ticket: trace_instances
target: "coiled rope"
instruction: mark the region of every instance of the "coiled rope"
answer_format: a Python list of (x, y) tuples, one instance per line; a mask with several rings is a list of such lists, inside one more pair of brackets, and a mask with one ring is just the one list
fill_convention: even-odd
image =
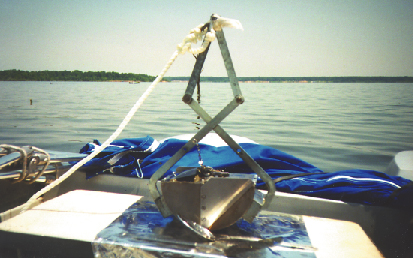
[[(96, 156), (118, 137), (123, 130), (143, 103), (162, 79), (179, 54), (184, 54), (189, 51), (192, 54), (199, 54), (206, 50), (210, 42), (215, 41), (215, 30), (219, 30), (225, 26), (237, 28), (242, 28), (241, 24), (236, 20), (224, 18), (214, 14), (211, 17), (209, 23), (201, 24), (190, 31), (190, 32), (179, 45), (161, 72), (143, 94), (134, 105), (116, 130), (102, 145), (97, 147), (93, 152), (76, 164), (64, 174), (55, 181), (40, 190), (35, 194), (24, 204), (13, 209), (7, 211), (0, 214), (0, 221), (4, 221), (35, 206), (41, 202), (39, 198), (53, 188), (57, 186), (73, 174), (74, 172)], [(192, 44), (202, 40), (204, 41), (200, 47), (193, 49)], [(208, 33), (208, 26), (210, 31)]]

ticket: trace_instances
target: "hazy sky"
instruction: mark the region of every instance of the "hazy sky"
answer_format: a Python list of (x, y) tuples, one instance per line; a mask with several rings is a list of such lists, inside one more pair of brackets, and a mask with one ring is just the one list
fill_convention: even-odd
[[(201, 23), (206, 23), (213, 12), (225, 17), (239, 19), (245, 30), (224, 29), (225, 34), (234, 64), (238, 76), (413, 76), (413, 0), (281, 0), (255, 1), (211, 0), (207, 1), (123, 0), (65, 0), (0, 0), (0, 70), (14, 69), (27, 70), (65, 70), (129, 72), (156, 75), (160, 72), (188, 31)], [(217, 42), (213, 42), (204, 67), (203, 76), (225, 76), (226, 72), (220, 54)], [(195, 59), (189, 53), (179, 57), (166, 76), (190, 76)]]

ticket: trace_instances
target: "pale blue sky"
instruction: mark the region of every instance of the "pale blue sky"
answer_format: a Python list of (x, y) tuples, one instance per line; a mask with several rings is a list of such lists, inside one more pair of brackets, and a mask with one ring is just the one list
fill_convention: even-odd
[[(190, 29), (207, 21), (213, 12), (225, 17), (239, 19), (245, 31), (226, 29), (225, 34), (238, 76), (413, 76), (413, 0), (311, 0), (226, 1), (220, 0), (194, 1), (126, 0), (119, 1), (77, 0), (64, 1), (40, 0), (0, 0), (0, 69), (108, 71), (141, 73), (157, 75)], [(221, 59), (217, 42), (214, 42), (208, 55), (203, 76), (225, 76), (226, 72)], [(179, 57), (166, 76), (189, 76), (195, 59), (189, 54)]]

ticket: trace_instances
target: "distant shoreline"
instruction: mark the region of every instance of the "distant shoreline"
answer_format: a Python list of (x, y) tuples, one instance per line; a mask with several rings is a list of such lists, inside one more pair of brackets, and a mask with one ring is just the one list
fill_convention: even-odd
[(24, 71), (13, 69), (11, 70), (0, 71), (0, 81), (96, 81), (109, 82), (113, 81), (136, 82), (149, 82), (153, 81), (156, 77), (144, 74), (124, 73), (110, 72), (100, 71), (89, 71), (85, 72), (76, 70), (74, 71)]
[[(413, 83), (413, 77), (388, 77), (374, 76), (370, 77), (346, 76), (341, 77), (239, 77), (237, 78), (240, 83)], [(228, 77), (201, 77), (201, 82), (229, 82)], [(165, 77), (165, 79), (171, 82), (187, 82), (189, 79), (189, 77)]]
[[(152, 82), (156, 77), (144, 74), (143, 74), (108, 72), (102, 71), (98, 72), (90, 71), (85, 72), (76, 70), (74, 71), (24, 71), (14, 69), (10, 70), (0, 71), (0, 81), (89, 81), (112, 82), (128, 82), (132, 83), (145, 82)], [(302, 77), (298, 76), (296, 77), (237, 77), (238, 81), (242, 83), (413, 83), (413, 76), (401, 76), (397, 77), (385, 76), (369, 76), (315, 77)], [(201, 82), (223, 83), (230, 82), (228, 77), (200, 77)], [(164, 81), (173, 82), (188, 82), (189, 76), (174, 77), (164, 77)]]

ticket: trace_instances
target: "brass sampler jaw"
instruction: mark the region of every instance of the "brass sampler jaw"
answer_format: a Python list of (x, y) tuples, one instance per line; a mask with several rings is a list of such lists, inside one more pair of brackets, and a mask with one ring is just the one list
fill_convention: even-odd
[(226, 173), (228, 176), (222, 176), (222, 174), (203, 177), (194, 172), (199, 168), (194, 168), (189, 170), (185, 171), (170, 179), (162, 180), (161, 187), (165, 202), (173, 214), (179, 216), (182, 220), (196, 223), (210, 230), (218, 230), (230, 226), (243, 216), (253, 203), (255, 191), (254, 175), (242, 174), (232, 174)]

